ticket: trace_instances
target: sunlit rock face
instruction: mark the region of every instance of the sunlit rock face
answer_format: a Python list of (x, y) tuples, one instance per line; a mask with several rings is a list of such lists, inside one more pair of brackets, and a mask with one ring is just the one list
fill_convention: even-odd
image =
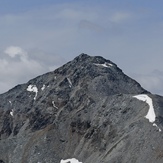
[(92, 57), (86, 54), (81, 54), (73, 60), (53, 71), (37, 77), (24, 84), (17, 86), (5, 93), (0, 95), (0, 163), (108, 163), (129, 162), (138, 163), (145, 162), (152, 163), (154, 162), (159, 163), (163, 163), (163, 141), (162, 137), (163, 109), (163, 97), (154, 95), (141, 87), (140, 84), (123, 73), (121, 69), (114, 63), (99, 56)]

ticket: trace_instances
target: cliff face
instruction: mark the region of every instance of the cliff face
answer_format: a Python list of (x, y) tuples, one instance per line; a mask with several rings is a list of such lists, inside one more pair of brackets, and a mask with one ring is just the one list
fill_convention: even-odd
[(36, 77), (25, 84), (19, 85), (5, 93), (0, 95), (0, 162), (5, 163), (59, 163), (63, 160), (74, 158), (83, 163), (94, 163), (143, 162), (153, 163), (154, 162), (163, 162), (163, 136), (162, 132), (163, 114), (163, 99), (161, 96), (153, 95), (141, 87), (139, 83), (125, 75), (114, 63), (101, 57), (92, 57), (85, 54), (81, 54), (73, 60), (52, 72)]

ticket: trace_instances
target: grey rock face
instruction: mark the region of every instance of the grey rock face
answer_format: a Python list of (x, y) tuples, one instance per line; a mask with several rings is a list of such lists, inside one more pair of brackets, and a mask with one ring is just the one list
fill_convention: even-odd
[[(125, 75), (114, 63), (101, 57), (92, 57), (85, 54), (81, 54), (72, 61), (66, 64), (52, 72), (36, 77), (25, 84), (19, 85), (5, 93), (0, 95), (0, 162), (5, 163), (60, 163), (61, 159), (75, 158), (84, 163), (126, 163), (130, 162), (134, 163), (154, 162), (159, 163), (163, 163), (163, 133), (158, 131), (162, 129), (163, 120), (162, 113), (163, 99), (161, 96), (153, 95), (149, 92), (141, 87), (139, 83)], [(149, 105), (147, 103), (132, 97), (139, 94), (146, 94), (153, 100), (153, 104), (156, 115), (156, 119), (155, 123), (157, 127), (148, 121), (145, 117), (149, 109)]]

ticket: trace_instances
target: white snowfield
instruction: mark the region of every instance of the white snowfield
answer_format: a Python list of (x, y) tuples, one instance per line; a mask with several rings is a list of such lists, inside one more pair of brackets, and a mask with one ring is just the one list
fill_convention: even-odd
[(56, 106), (54, 101), (52, 101), (52, 104), (54, 108), (58, 109), (58, 107)]
[(139, 100), (146, 102), (149, 106), (149, 109), (147, 115), (144, 117), (149, 120), (149, 122), (153, 123), (153, 126), (157, 127), (159, 130), (160, 131), (162, 130), (154, 123), (156, 118), (156, 115), (154, 110), (153, 103), (152, 99), (148, 96), (144, 94), (140, 94), (140, 95), (133, 96), (133, 97), (138, 99)]
[(108, 67), (108, 68), (113, 66), (113, 64), (109, 63), (104, 62), (106, 63), (102, 64), (98, 64), (94, 63), (94, 65), (99, 66)]
[(155, 124), (157, 123), (153, 123), (153, 127), (154, 125), (159, 131), (160, 133), (161, 131), (161, 129)]
[(67, 77), (67, 79), (69, 83), (69, 87), (71, 88), (72, 87), (72, 83), (70, 79), (70, 78)]
[(79, 162), (77, 159), (73, 158), (71, 159), (61, 160), (60, 163), (81, 163), (83, 162)]
[(45, 88), (46, 87), (44, 83), (41, 89), (43, 91)]
[(36, 100), (37, 95), (38, 91), (38, 88), (34, 85), (29, 85), (27, 89), (27, 91), (32, 92), (36, 93), (35, 94), (34, 100)]
[(14, 110), (13, 112), (13, 108), (10, 112), (10, 115), (13, 116)]
[(147, 115), (144, 117), (147, 118), (149, 121), (150, 122), (152, 123), (155, 122), (156, 117), (153, 105), (152, 99), (148, 96), (144, 94), (140, 94), (142, 95), (137, 95), (132, 97), (138, 98), (137, 99), (145, 102), (149, 105), (149, 109)]

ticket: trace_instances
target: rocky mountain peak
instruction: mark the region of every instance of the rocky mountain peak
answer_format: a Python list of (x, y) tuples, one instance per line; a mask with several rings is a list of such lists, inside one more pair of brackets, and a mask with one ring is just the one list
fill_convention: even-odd
[[(134, 94), (135, 93), (143, 93), (148, 92), (142, 88), (139, 83), (125, 75), (120, 68), (118, 68), (116, 64), (109, 60), (102, 58), (104, 57), (98, 56), (91, 56), (82, 53), (77, 57), (73, 60), (64, 65), (58, 69), (54, 71), (54, 73), (59, 74), (60, 74), (65, 77), (65, 76), (71, 79), (72, 85), (76, 86), (82, 83), (85, 85), (92, 87), (92, 85), (94, 90), (95, 88), (95, 92), (99, 89), (102, 94), (113, 94), (122, 93), (126, 94), (130, 93)], [(101, 90), (102, 86), (104, 88)]]
[[(0, 95), (0, 162), (7, 163), (57, 163), (70, 162), (73, 160), (78, 160), (83, 163), (132, 162), (163, 162), (162, 152), (163, 150), (162, 143), (162, 126), (163, 118), (162, 114), (163, 98), (160, 96), (153, 95), (143, 88), (140, 84), (123, 73), (123, 72), (115, 63), (100, 56), (91, 56), (82, 53), (77, 57), (55, 70), (39, 76), (23, 84), (17, 86), (5, 93)], [(151, 114), (150, 109), (154, 115), (151, 121)]]
[(73, 59), (75, 60), (71, 61), (73, 64), (77, 64), (75, 63), (81, 64), (79, 63), (83, 64), (81, 63), (90, 64), (90, 63), (97, 64), (106, 64), (104, 63), (112, 64), (116, 66), (116, 64), (115, 64), (109, 60), (107, 60), (104, 58), (100, 56), (90, 56), (87, 54), (81, 53), (83, 54), (81, 54), (75, 58)]
[(86, 61), (86, 60), (91, 58), (92, 57), (87, 54), (83, 53), (82, 53), (73, 60), (75, 60), (81, 62), (82, 61)]

